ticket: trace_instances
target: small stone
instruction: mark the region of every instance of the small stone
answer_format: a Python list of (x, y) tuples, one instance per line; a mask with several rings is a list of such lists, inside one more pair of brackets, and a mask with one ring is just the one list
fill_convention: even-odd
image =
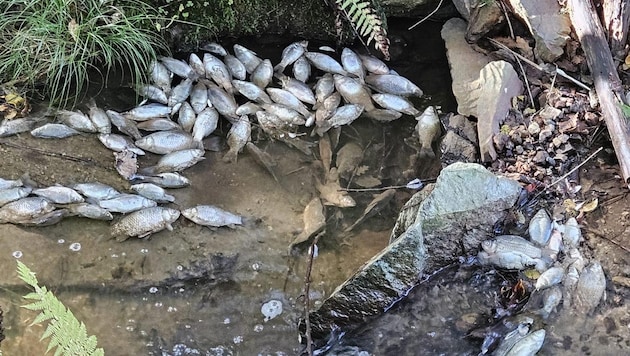
[(562, 111), (556, 108), (549, 106), (545, 106), (544, 110), (539, 111), (541, 112), (537, 115), (545, 121), (549, 119), (554, 120), (559, 117), (562, 113)]
[(516, 154), (520, 155), (523, 154), (524, 150), (522, 146), (521, 145), (517, 145), (515, 148), (515, 150)]
[(558, 147), (563, 143), (561, 139), (558, 137), (554, 137), (552, 141), (552, 146), (557, 148)]
[(551, 129), (547, 128), (543, 129), (542, 129), (539, 134), (539, 142), (544, 142), (548, 140), (553, 134), (553, 132)]
[(528, 132), (533, 136), (534, 136), (540, 133), (541, 130), (539, 125), (537, 122), (533, 121), (529, 124), (528, 128)]
[(551, 166), (555, 166), (556, 164), (555, 160), (552, 157), (548, 156), (547, 156), (546, 160), (547, 164)]
[(545, 163), (549, 155), (546, 151), (538, 151), (532, 160), (534, 163), (541, 164)]

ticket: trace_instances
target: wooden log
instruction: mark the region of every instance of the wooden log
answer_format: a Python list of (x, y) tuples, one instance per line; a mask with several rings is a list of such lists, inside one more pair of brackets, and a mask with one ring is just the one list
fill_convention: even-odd
[(603, 22), (611, 49), (612, 54), (615, 56), (622, 56), (626, 43), (630, 21), (630, 3), (626, 0), (602, 0), (603, 16)]
[(630, 134), (627, 123), (620, 106), (624, 101), (623, 89), (603, 30), (591, 0), (568, 0), (568, 8), (572, 23), (586, 56), (587, 62), (594, 80), (595, 89), (600, 101), (600, 108), (606, 123), (620, 167), (621, 173), (626, 184), (630, 189)]

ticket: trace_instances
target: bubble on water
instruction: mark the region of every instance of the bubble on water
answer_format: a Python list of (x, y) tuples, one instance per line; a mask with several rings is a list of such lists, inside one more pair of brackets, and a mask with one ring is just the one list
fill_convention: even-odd
[(130, 325), (128, 327), (127, 325), (125, 329), (130, 332), (133, 332), (135, 329), (135, 327)]
[(117, 258), (120, 256), (117, 254), (112, 254), (111, 257), (113, 258)]
[(190, 329), (193, 327), (191, 325), (187, 324), (184, 325), (185, 329)]
[(61, 244), (65, 243), (65, 239), (58, 239), (57, 243), (60, 244)]
[(177, 310), (177, 308), (175, 307), (170, 306), (167, 308), (167, 312), (176, 312)]
[(256, 324), (253, 329), (255, 332), (259, 332), (263, 331), (264, 327), (262, 324)]
[(255, 263), (253, 263), (251, 267), (254, 271), (259, 271), (261, 267), (261, 265), (257, 262)]
[(158, 308), (159, 308), (163, 306), (163, 303), (161, 302), (157, 302), (153, 305)]
[(124, 256), (122, 257), (126, 256), (126, 252), (122, 252), (121, 255), (122, 256)]
[(265, 316), (264, 321), (266, 322), (276, 317), (281, 314), (283, 310), (282, 303), (281, 301), (277, 300), (271, 300), (266, 303), (263, 304), (261, 308), (261, 313)]
[(183, 266), (181, 265), (179, 265), (175, 268), (179, 271), (182, 271), (183, 270)]
[(70, 244), (69, 248), (71, 251), (76, 252), (81, 250), (81, 244), (77, 242)]
[(144, 254), (145, 254), (149, 252), (150, 251), (146, 248), (143, 248), (139, 251)]
[(180, 288), (178, 291), (181, 293), (182, 293), (186, 290), (184, 288)]
[(149, 293), (154, 294), (158, 292), (158, 288), (154, 286), (149, 288)]
[(22, 251), (17, 250), (12, 253), (12, 256), (17, 259), (21, 258), (23, 255)]
[(225, 318), (223, 322), (225, 324), (230, 324), (231, 321), (230, 318)]
[(237, 336), (233, 338), (233, 342), (236, 344), (241, 344), (239, 343), (243, 342), (243, 336), (239, 336), (241, 335)]

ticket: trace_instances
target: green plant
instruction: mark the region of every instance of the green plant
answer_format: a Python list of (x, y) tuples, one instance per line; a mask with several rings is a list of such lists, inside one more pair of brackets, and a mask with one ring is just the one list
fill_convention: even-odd
[(40, 286), (35, 275), (26, 265), (17, 260), (18, 267), (17, 268), (19, 278), (34, 289), (35, 291), (24, 296), (25, 299), (33, 300), (35, 302), (22, 306), (27, 309), (41, 312), (33, 321), (31, 325), (48, 321), (48, 326), (41, 338), (42, 340), (46, 338), (50, 337), (50, 341), (46, 352), (56, 347), (55, 355), (78, 355), (93, 356), (104, 355), (104, 350), (101, 348), (97, 348), (97, 340), (95, 336), (88, 336), (85, 325), (76, 318), (52, 292), (47, 290), (45, 286)]
[(335, 0), (335, 11), (342, 13), (354, 30), (359, 36), (368, 37), (366, 45), (370, 45), (371, 41), (374, 41), (375, 48), (383, 54), (386, 60), (389, 60), (389, 39), (387, 38), (386, 19), (377, 3), (377, 0)]
[(44, 93), (49, 95), (53, 103), (61, 105), (76, 103), (77, 97), (88, 80), (88, 71), (92, 69), (107, 74), (114, 66), (130, 71), (136, 84), (146, 80), (146, 69), (160, 51), (168, 52), (168, 46), (153, 29), (160, 17), (152, 7), (140, 0), (54, 0), (42, 1), (20, 0), (0, 0), (0, 12), (3, 20), (0, 24), (0, 81), (25, 83), (30, 88), (34, 88), (36, 83), (45, 82)]

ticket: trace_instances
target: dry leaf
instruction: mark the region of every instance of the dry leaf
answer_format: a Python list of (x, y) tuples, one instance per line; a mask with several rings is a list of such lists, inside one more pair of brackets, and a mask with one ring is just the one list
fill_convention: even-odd
[(577, 209), (582, 213), (588, 213), (594, 211), (598, 206), (598, 199), (596, 198), (591, 201), (587, 203), (582, 204), (581, 208)]

